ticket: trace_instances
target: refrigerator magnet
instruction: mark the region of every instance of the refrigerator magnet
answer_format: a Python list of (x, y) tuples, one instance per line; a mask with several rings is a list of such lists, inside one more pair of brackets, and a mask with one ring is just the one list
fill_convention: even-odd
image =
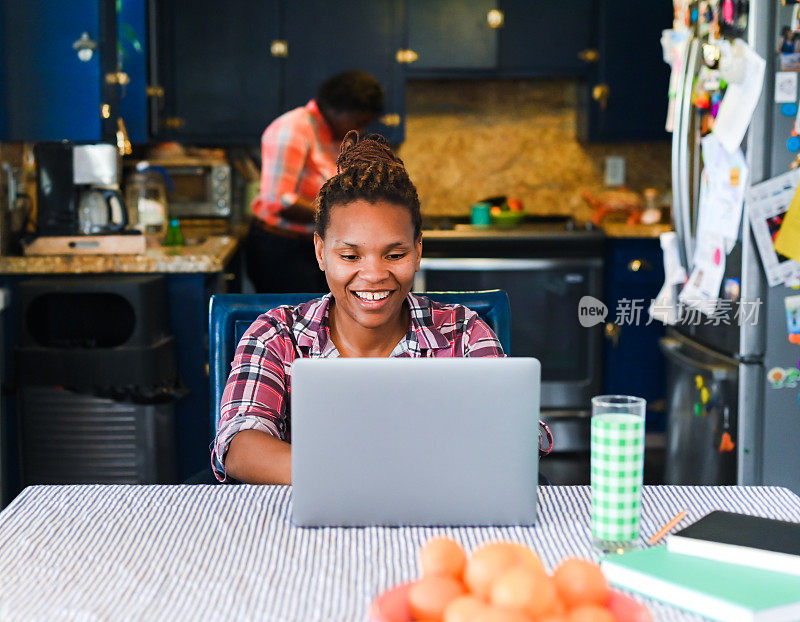
[(784, 300), (785, 307), (788, 338), (789, 342), (800, 345), (800, 295), (786, 296)]

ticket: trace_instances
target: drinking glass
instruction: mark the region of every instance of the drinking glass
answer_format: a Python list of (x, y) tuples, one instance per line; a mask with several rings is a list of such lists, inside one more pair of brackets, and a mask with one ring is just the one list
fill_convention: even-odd
[(640, 533), (641, 495), (643, 481), (645, 413), (646, 399), (622, 395), (604, 395), (592, 397), (591, 443), (592, 534), (595, 545), (603, 551), (623, 551), (635, 547)]

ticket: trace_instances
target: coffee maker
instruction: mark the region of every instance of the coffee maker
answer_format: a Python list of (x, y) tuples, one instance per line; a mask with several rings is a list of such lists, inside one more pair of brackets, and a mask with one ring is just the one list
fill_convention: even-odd
[(119, 155), (115, 146), (103, 143), (89, 144), (75, 144), (67, 141), (38, 143), (33, 146), (36, 165), (38, 225), (36, 233), (40, 236), (66, 236), (121, 233), (128, 225), (127, 211), (119, 191)]

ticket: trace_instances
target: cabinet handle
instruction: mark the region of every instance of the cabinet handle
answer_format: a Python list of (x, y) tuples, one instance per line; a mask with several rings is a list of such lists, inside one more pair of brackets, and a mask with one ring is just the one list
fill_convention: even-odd
[(614, 348), (618, 348), (618, 342), (621, 331), (621, 327), (617, 324), (613, 322), (607, 322), (604, 327), (604, 333), (606, 338), (611, 340)]
[(89, 36), (88, 32), (83, 32), (79, 39), (72, 43), (73, 50), (76, 50), (79, 60), (86, 62), (90, 61), (93, 56), (94, 52), (98, 45), (98, 43)]
[(628, 270), (632, 272), (647, 271), (652, 271), (653, 268), (651, 263), (645, 259), (638, 259), (638, 258), (630, 261), (627, 266)]
[(596, 49), (584, 49), (578, 53), (578, 58), (584, 62), (593, 64), (599, 62), (599, 51)]
[(386, 126), (391, 127), (396, 127), (400, 125), (402, 120), (400, 115), (395, 113), (388, 113), (379, 118), (379, 122)]
[(156, 98), (163, 99), (165, 93), (163, 86), (153, 85), (148, 85), (146, 88), (146, 94), (148, 97), (152, 97)]
[(278, 57), (283, 58), (288, 57), (288, 45), (287, 41), (283, 40), (272, 40), (270, 47), (270, 52), (273, 57)]
[(399, 49), (396, 54), (396, 59), (398, 63), (403, 64), (409, 64), (415, 62), (419, 58), (418, 54), (414, 51), (409, 49)]
[(487, 12), (487, 22), (490, 28), (496, 29), (504, 27), (504, 14), (501, 10), (493, 9)]
[(179, 129), (183, 128), (186, 124), (185, 119), (178, 117), (169, 117), (164, 120), (164, 124), (167, 128), (172, 129)]
[(124, 86), (130, 83), (130, 78), (128, 74), (122, 71), (106, 73), (105, 79), (107, 84), (116, 84), (120, 86)]
[(598, 84), (593, 87), (592, 92), (592, 98), (599, 103), (602, 110), (606, 110), (609, 96), (610, 94), (610, 88), (608, 84)]

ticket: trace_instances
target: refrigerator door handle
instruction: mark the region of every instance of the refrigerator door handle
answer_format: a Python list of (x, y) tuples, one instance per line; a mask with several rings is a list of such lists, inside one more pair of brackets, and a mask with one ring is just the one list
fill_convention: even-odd
[(662, 338), (659, 342), (660, 348), (665, 355), (684, 367), (693, 367), (710, 373), (715, 380), (722, 380), (735, 378), (738, 373), (738, 368), (729, 366), (707, 363), (688, 356), (681, 351), (681, 346), (679, 342), (673, 339), (667, 338)]
[[(681, 207), (682, 198), (680, 176), (681, 161), (685, 145), (682, 141), (682, 127), (681, 122), (684, 103), (684, 94), (689, 46), (686, 45), (682, 55), (681, 75), (675, 93), (675, 99), (673, 117), (673, 125), (671, 152), (671, 172), (672, 176), (673, 216), (675, 228), (680, 240), (683, 233), (683, 213)], [(684, 269), (688, 268), (683, 245), (682, 241), (679, 245), (679, 252)]]
[(692, 205), (689, 180), (690, 170), (689, 135), (691, 128), (691, 115), (692, 111), (691, 96), (699, 49), (699, 40), (695, 38), (691, 40), (683, 86), (683, 97), (680, 126), (680, 143), (679, 148), (681, 155), (679, 170), (680, 182), (680, 198), (678, 206), (681, 213), (681, 228), (679, 235), (682, 242), (686, 259), (686, 265), (687, 273), (691, 272), (693, 258), (694, 242), (692, 238), (691, 223)]

